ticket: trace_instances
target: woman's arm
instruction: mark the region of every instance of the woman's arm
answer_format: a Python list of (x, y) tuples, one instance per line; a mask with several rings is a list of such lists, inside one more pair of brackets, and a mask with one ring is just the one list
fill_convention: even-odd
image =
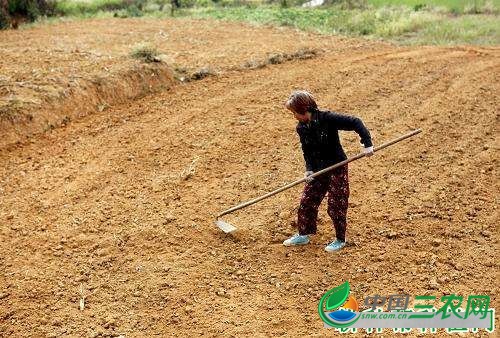
[(332, 124), (332, 126), (339, 130), (354, 131), (360, 136), (361, 142), (365, 148), (372, 147), (373, 145), (369, 131), (366, 127), (361, 119), (355, 116), (341, 114), (333, 112), (326, 113), (327, 120)]
[(301, 127), (297, 126), (297, 132), (299, 136), (301, 144), (301, 146), (304, 158), (306, 169), (306, 171), (313, 171), (312, 166), (312, 152), (309, 146), (306, 144), (303, 133), (301, 133), (300, 128)]

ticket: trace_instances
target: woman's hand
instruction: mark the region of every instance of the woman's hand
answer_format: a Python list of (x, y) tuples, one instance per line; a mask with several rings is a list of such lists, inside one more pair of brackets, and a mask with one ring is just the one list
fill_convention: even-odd
[(315, 178), (309, 177), (310, 176), (315, 173), (312, 171), (306, 171), (304, 174), (304, 178), (306, 178), (306, 182), (309, 183)]
[(364, 147), (363, 149), (363, 153), (368, 157), (373, 155), (374, 153), (373, 146), (369, 146), (371, 147)]

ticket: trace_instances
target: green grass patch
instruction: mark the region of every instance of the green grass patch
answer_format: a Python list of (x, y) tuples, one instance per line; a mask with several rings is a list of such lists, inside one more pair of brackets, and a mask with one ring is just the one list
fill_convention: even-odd
[(268, 24), (293, 27), (304, 30), (328, 34), (340, 34), (350, 36), (361, 36), (376, 39), (386, 39), (402, 44), (483, 44), (496, 45), (500, 43), (500, 21), (497, 15), (463, 15), (456, 17), (434, 11), (416, 11), (408, 7), (387, 7), (345, 10), (339, 7), (331, 7), (310, 9), (298, 8), (284, 8), (268, 6), (260, 6), (255, 8), (196, 8), (182, 11), (182, 15), (197, 18), (210, 18), (234, 21), (242, 21), (260, 24)]
[(443, 19), (432, 25), (426, 25), (416, 35), (408, 37), (406, 40), (402, 40), (403, 43), (420, 45), (424, 44), (441, 45), (468, 44), (491, 45), (500, 45), (500, 23), (498, 17), (478, 15), (467, 15), (449, 19)]
[(120, 14), (123, 16), (136, 17), (141, 16), (146, 12), (161, 12), (165, 7), (170, 6), (170, 0), (79, 0), (60, 0), (56, 2), (56, 13), (63, 16), (74, 16), (87, 17), (95, 15), (101, 12), (111, 12)]
[(392, 6), (405, 6), (410, 7), (415, 10), (426, 10), (439, 9), (445, 12), (449, 12), (453, 14), (473, 14), (498, 12), (500, 9), (500, 0), (365, 0), (368, 4), (378, 8)]
[(123, 9), (128, 7), (130, 5), (121, 0), (101, 0), (83, 1), (64, 0), (56, 2), (56, 13), (66, 16), (70, 16), (89, 15), (95, 14), (101, 11), (110, 11)]
[[(269, 5), (244, 4), (243, 0), (181, 0), (181, 4), (188, 6), (174, 12), (176, 17), (198, 18), (248, 22), (256, 24), (286, 26), (320, 33), (388, 40), (401, 44), (437, 44), (441, 45), (468, 44), (500, 45), (500, 18), (499, 14), (500, 0), (330, 0), (331, 5), (316, 8), (286, 7), (279, 4)], [(59, 15), (71, 18), (102, 17), (133, 17), (160, 18), (171, 16), (170, 0), (62, 0), (57, 3), (56, 8)], [(481, 9), (471, 11), (472, 5)]]

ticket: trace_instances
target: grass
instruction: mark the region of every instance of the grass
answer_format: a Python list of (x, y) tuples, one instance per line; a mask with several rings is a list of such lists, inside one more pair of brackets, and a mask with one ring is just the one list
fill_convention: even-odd
[(125, 9), (130, 5), (122, 0), (103, 0), (81, 1), (63, 0), (61, 1), (57, 1), (56, 6), (56, 12), (62, 15), (67, 16), (79, 16), (90, 15), (95, 14), (101, 11), (111, 11), (116, 10)]
[[(473, 44), (500, 45), (500, 0), (345, 0), (340, 4), (335, 0), (335, 5), (312, 8), (291, 7), (285, 8), (278, 5), (259, 5), (253, 4), (235, 6), (235, 2), (230, 0), (218, 0), (218, 5), (208, 0), (188, 0), (195, 6), (178, 10), (175, 15), (183, 17), (249, 22), (257, 24), (285, 26), (327, 34), (337, 34), (349, 36), (388, 40), (400, 44), (428, 44), (437, 45)], [(57, 12), (63, 16), (76, 18), (97, 17), (132, 17), (161, 18), (170, 16), (170, 0), (63, 0), (57, 3)], [(220, 4), (232, 4), (225, 7)]]
[(441, 9), (443, 11), (449, 12), (453, 14), (468, 14), (489, 13), (493, 11), (498, 11), (500, 7), (500, 0), (366, 0), (367, 3), (377, 8), (392, 6), (406, 6), (418, 10), (428, 8), (430, 9), (435, 8)]
[(431, 25), (423, 27), (422, 31), (416, 36), (410, 38), (410, 43), (419, 45), (423, 44), (444, 45), (451, 45), (458, 41), (462, 44), (500, 45), (500, 24), (497, 17), (479, 16), (463, 16), (449, 20), (443, 20), (437, 25)]
[(138, 59), (148, 63), (154, 62), (158, 62), (160, 58), (158, 58), (160, 54), (156, 47), (146, 44), (142, 44), (135, 47), (130, 54), (130, 56), (136, 59)]
[(382, 7), (378, 8), (345, 10), (333, 7), (310, 9), (261, 6), (254, 8), (202, 8), (190, 9), (181, 13), (186, 16), (198, 18), (210, 18), (234, 21), (243, 21), (261, 24), (268, 24), (294, 27), (299, 29), (328, 34), (340, 34), (350, 36), (362, 36), (374, 39), (383, 39), (403, 44), (437, 44), (441, 45), (464, 44), (483, 44), (496, 45), (500, 44), (500, 21), (498, 16), (488, 15), (464, 15), (456, 16), (430, 11), (416, 11), (406, 7)]

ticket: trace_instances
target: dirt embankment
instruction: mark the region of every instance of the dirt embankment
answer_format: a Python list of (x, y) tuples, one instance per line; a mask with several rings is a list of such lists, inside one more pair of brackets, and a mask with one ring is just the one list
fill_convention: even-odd
[[(19, 31), (1, 31), (2, 57), (0, 64), (0, 129), (2, 136), (0, 147), (21, 141), (35, 134), (52, 129), (93, 112), (105, 110), (114, 105), (138, 98), (154, 91), (167, 89), (179, 81), (195, 80), (225, 72), (260, 68), (268, 64), (276, 64), (296, 59), (305, 59), (317, 56), (332, 39), (296, 32), (292, 33), (290, 41), (282, 41), (281, 30), (276, 28), (261, 28), (259, 34), (255, 35), (251, 27), (242, 28), (234, 24), (215, 24), (209, 21), (173, 20), (151, 20), (116, 19), (112, 20), (92, 20), (84, 22), (69, 22), (37, 27)], [(147, 64), (132, 59), (130, 53), (139, 46), (144, 44), (154, 46), (160, 53), (162, 62)]]
[[(199, 68), (209, 65), (239, 66), (249, 60), (265, 60), (270, 52), (290, 54), (302, 47), (324, 50), (319, 56), (246, 71), (223, 71), (221, 75), (187, 83), (83, 117), (0, 153), (0, 335), (9, 336), (223, 336), (331, 336), (316, 314), (318, 301), (324, 292), (348, 279), (355, 297), (362, 301), (365, 296), (398, 294), (443, 296), (452, 293), (464, 296), (490, 294), (493, 307), (498, 308), (498, 167), (499, 47), (421, 47), (401, 48), (380, 44), (316, 36), (292, 31), (208, 22), (191, 22), (181, 28), (168, 21), (114, 21), (113, 29), (104, 21), (88, 21), (36, 28), (35, 33), (60, 30), (82, 45), (115, 41), (141, 41), (153, 31), (158, 40), (168, 30), (169, 43), (162, 45), (178, 64)], [(333, 238), (332, 225), (322, 206), (318, 233), (308, 247), (286, 248), (280, 244), (291, 233), (301, 188), (295, 188), (224, 218), (240, 227), (234, 236), (225, 235), (213, 225), (213, 215), (239, 202), (260, 195), (300, 176), (304, 167), (293, 119), (281, 105), (293, 88), (307, 88), (316, 94), (320, 107), (358, 115), (367, 123), (376, 145), (415, 127), (424, 129), (420, 136), (350, 165), (349, 245), (338, 255), (325, 253), (323, 246)], [(359, 152), (358, 137), (347, 131), (341, 135), (348, 154)], [(128, 50), (128, 43), (106, 46), (118, 54)], [(85, 307), (80, 310), (80, 299), (85, 298)], [(415, 331), (406, 337), (420, 336)], [(487, 336), (482, 331), (472, 336)]]

